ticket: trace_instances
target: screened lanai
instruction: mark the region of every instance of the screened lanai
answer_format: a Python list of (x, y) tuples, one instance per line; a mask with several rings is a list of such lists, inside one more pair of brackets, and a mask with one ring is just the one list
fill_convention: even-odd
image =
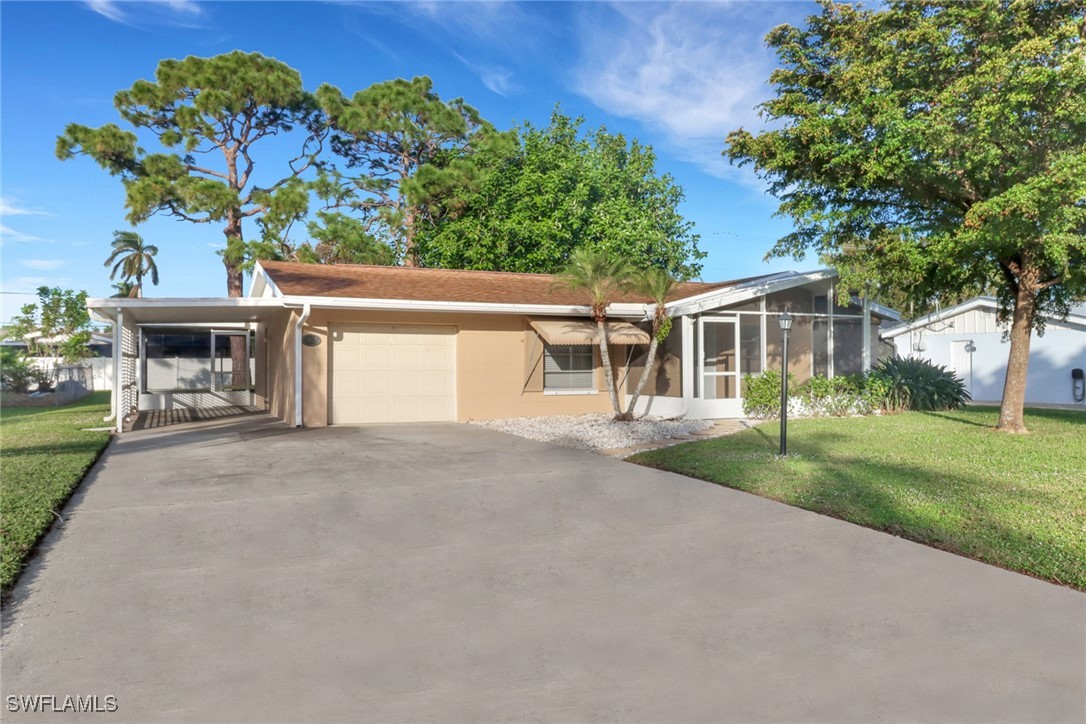
[[(698, 418), (741, 417), (745, 376), (782, 368), (782, 334), (778, 320), (785, 311), (794, 319), (789, 336), (788, 370), (801, 385), (815, 375), (830, 377), (859, 373), (868, 369), (877, 356), (878, 332), (882, 320), (898, 316), (890, 309), (854, 298), (841, 305), (836, 298), (835, 276), (831, 271), (788, 275), (706, 295), (701, 299), (685, 299), (669, 307), (674, 317), (673, 329), (660, 351), (641, 411), (664, 415), (685, 415)], [(626, 380), (629, 390), (637, 383), (641, 369), (635, 366)]]

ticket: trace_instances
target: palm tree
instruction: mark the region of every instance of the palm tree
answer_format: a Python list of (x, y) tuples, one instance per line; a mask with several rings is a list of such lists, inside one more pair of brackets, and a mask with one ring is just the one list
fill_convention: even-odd
[(675, 286), (676, 280), (669, 272), (658, 267), (650, 267), (632, 274), (630, 286), (651, 299), (655, 306), (651, 330), (652, 335), (645, 365), (634, 392), (629, 402), (625, 418), (633, 419), (635, 406), (650, 376), (659, 344), (669, 335), (673, 320), (667, 316), (664, 306)]
[(113, 265), (110, 277), (112, 281), (120, 271), (123, 281), (129, 282), (134, 279), (134, 296), (142, 297), (144, 276), (149, 275), (153, 284), (159, 285), (158, 269), (153, 257), (158, 253), (157, 246), (146, 244), (140, 235), (131, 231), (115, 231), (112, 243), (112, 252), (103, 265), (107, 267)]
[(110, 296), (112, 298), (128, 298), (137, 296), (138, 288), (134, 282), (123, 280), (121, 282), (113, 284), (112, 287), (118, 292)]
[(607, 307), (613, 299), (626, 290), (631, 271), (626, 261), (615, 257), (602, 250), (579, 247), (571, 255), (566, 267), (559, 275), (555, 285), (574, 290), (585, 291), (589, 297), (592, 317), (598, 327), (598, 339), (603, 370), (616, 420), (625, 419), (618, 401), (610, 358), (606, 327)]

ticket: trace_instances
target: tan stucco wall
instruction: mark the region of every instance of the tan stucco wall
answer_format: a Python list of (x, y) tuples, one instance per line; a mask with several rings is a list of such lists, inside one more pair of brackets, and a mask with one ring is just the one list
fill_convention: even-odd
[(270, 398), (268, 408), (271, 413), (290, 423), (294, 421), (294, 362), (293, 349), (294, 327), (296, 312), (286, 310), (268, 319), (259, 326), (257, 334), (260, 339), (266, 337), (267, 361), (265, 385)]
[(254, 365), (253, 394), (252, 404), (256, 407), (262, 409), (268, 409), (269, 396), (268, 391), (268, 354), (269, 340), (265, 338), (265, 330), (264, 325), (258, 324), (255, 329), (253, 351)]
[[(458, 421), (521, 416), (537, 416), (607, 412), (611, 409), (597, 354), (596, 393), (584, 395), (547, 395), (531, 383), (536, 372), (531, 357), (542, 347), (523, 316), (448, 313), (368, 312), (349, 310), (314, 310), (302, 331), (321, 336), (323, 342), (317, 347), (303, 347), (303, 413), (305, 426), (319, 427), (329, 423), (334, 394), (330, 369), (331, 355), (328, 327), (341, 324), (408, 324), (452, 326), (456, 328), (457, 416)], [(612, 355), (625, 361), (625, 352), (616, 346)], [(624, 371), (620, 370), (618, 381), (621, 401)]]
[[(668, 336), (658, 348), (656, 358), (642, 395), (682, 398), (682, 362), (681, 358), (682, 340), (681, 319), (676, 319)], [(644, 369), (644, 365), (647, 360), (647, 347), (640, 347), (630, 368), (625, 387), (626, 391), (632, 394), (636, 388)]]

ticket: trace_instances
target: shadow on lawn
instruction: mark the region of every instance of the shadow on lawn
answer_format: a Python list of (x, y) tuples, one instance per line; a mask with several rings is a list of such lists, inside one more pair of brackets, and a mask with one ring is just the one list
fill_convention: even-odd
[[(675, 472), (765, 497), (1029, 575), (1086, 590), (1086, 561), (1074, 545), (1064, 544), (1025, 525), (1019, 526), (1006, 520), (1005, 511), (1018, 508), (1026, 519), (1028, 511), (1060, 510), (1068, 505), (1061, 496), (1026, 487), (993, 485), (990, 480), (955, 472), (843, 454), (831, 444), (844, 436), (835, 432), (805, 431), (802, 437), (790, 439), (788, 458), (777, 456), (779, 438), (758, 427), (744, 437), (694, 442), (637, 456), (631, 461)], [(716, 448), (722, 454), (705, 453)]]

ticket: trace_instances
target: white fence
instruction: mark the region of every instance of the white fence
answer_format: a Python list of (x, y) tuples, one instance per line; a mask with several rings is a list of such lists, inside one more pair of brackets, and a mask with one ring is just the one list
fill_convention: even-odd
[(81, 376), (89, 391), (105, 391), (112, 390), (113, 384), (113, 367), (111, 358), (101, 357), (88, 358), (74, 364), (66, 364), (58, 358), (42, 357), (32, 357), (27, 359), (34, 367), (54, 373), (58, 367), (84, 367), (88, 372)]

